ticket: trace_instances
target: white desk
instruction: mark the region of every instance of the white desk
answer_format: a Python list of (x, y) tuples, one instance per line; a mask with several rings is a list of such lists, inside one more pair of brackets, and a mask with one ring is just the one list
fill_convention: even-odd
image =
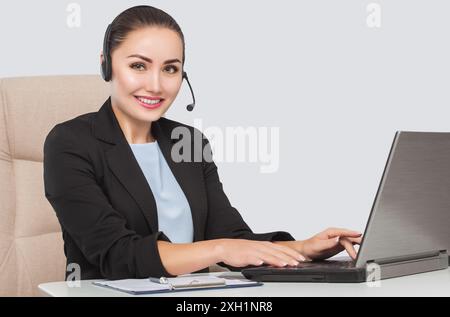
[[(40, 290), (44, 296), (69, 297), (121, 297), (125, 296), (140, 297), (146, 296), (155, 297), (164, 297), (168, 296), (179, 297), (275, 297), (285, 296), (287, 297), (324, 296), (450, 296), (450, 267), (449, 269), (384, 280), (380, 281), (380, 287), (371, 287), (364, 283), (349, 283), (343, 284), (321, 283), (277, 283), (267, 282), (262, 286), (254, 287), (240, 288), (178, 292), (147, 295), (131, 295), (126, 293), (92, 285), (93, 280), (86, 280), (80, 281), (80, 287), (69, 287), (66, 282), (57, 282), (47, 283), (39, 285)], [(212, 275), (229, 274), (231, 272), (217, 272), (208, 274)], [(241, 273), (232, 273), (238, 275)]]

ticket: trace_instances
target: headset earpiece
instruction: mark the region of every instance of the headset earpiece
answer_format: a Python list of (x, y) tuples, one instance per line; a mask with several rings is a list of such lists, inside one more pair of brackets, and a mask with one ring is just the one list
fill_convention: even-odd
[(109, 24), (105, 33), (104, 41), (103, 46), (103, 60), (101, 64), (101, 74), (103, 79), (107, 82), (111, 80), (112, 72), (111, 67), (112, 69), (111, 62), (109, 46), (111, 44), (109, 43), (112, 23), (110, 24)]

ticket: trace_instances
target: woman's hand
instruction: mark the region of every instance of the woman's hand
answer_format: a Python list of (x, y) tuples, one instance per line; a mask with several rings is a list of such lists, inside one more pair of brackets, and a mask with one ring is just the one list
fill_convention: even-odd
[(356, 259), (357, 253), (354, 247), (355, 244), (361, 244), (362, 238), (362, 234), (358, 232), (339, 228), (331, 228), (319, 233), (308, 239), (303, 241), (279, 241), (274, 243), (290, 247), (302, 253), (308, 260), (320, 260), (328, 258), (337, 254), (345, 249), (352, 259)]
[(216, 246), (216, 251), (221, 262), (234, 267), (243, 267), (251, 265), (259, 266), (258, 265), (266, 264), (281, 267), (288, 265), (296, 266), (299, 261), (305, 261), (305, 257), (300, 252), (293, 248), (287, 246), (276, 244), (272, 242), (247, 240), (241, 239), (219, 239)]

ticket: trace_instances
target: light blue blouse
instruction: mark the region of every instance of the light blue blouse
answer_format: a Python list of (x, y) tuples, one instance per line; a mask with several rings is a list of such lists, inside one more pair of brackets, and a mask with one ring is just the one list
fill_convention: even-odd
[(174, 243), (188, 243), (193, 242), (193, 227), (192, 216), (189, 204), (182, 190), (167, 163), (156, 140), (155, 142), (140, 144), (129, 144), (151, 189), (157, 205), (158, 223), (159, 231), (161, 231)]

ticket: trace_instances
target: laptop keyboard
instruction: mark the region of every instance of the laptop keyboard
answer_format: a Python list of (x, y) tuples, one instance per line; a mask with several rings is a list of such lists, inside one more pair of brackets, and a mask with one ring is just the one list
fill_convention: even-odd
[(316, 269), (325, 268), (331, 269), (329, 268), (354, 268), (355, 266), (355, 262), (353, 261), (339, 261), (329, 260), (327, 261), (319, 261), (303, 262), (299, 262), (299, 264), (295, 266), (277, 267), (271, 266), (271, 268), (286, 270), (286, 269), (291, 270), (299, 268), (312, 268)]

